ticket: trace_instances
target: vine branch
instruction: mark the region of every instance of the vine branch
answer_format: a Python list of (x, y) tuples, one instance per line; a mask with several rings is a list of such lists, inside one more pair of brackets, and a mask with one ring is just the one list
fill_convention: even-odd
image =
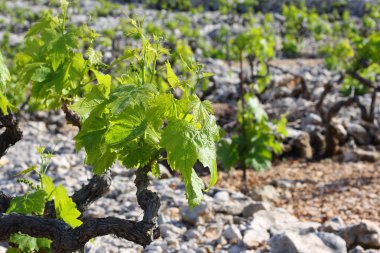
[(74, 111), (69, 108), (69, 102), (66, 100), (62, 99), (62, 104), (61, 108), (65, 114), (66, 121), (73, 125), (79, 127), (77, 128), (81, 129), (81, 119), (79, 115)]
[[(70, 228), (67, 224), (62, 221), (55, 219), (54, 202), (47, 203), (43, 217), (27, 215), (13, 214), (5, 215), (4, 213), (8, 208), (12, 198), (6, 195), (0, 191), (0, 241), (7, 241), (11, 234), (20, 232), (35, 237), (44, 237), (53, 240), (52, 248), (54, 253), (61, 253), (72, 252), (83, 248), (86, 243), (92, 238), (105, 235), (112, 234), (125, 239), (144, 246), (149, 245), (152, 241), (160, 236), (160, 233), (157, 222), (158, 211), (160, 207), (160, 200), (158, 194), (153, 192), (148, 189), (149, 183), (148, 173), (151, 169), (150, 165), (136, 170), (136, 176), (135, 183), (137, 190), (136, 194), (138, 203), (144, 211), (144, 218), (139, 222), (112, 217), (100, 218), (82, 218), (83, 224), (75, 229)], [(111, 176), (109, 172), (99, 176), (95, 176), (84, 186), (72, 196), (73, 200), (77, 205), (78, 209), (83, 212), (93, 202), (105, 194), (108, 190), (111, 184)]]
[(0, 214), (0, 241), (7, 241), (10, 235), (19, 232), (35, 237), (43, 237), (53, 240), (52, 249), (54, 253), (67, 253), (75, 251), (82, 248), (91, 238), (112, 234), (141, 245), (147, 245), (151, 243), (152, 238), (148, 231), (146, 223), (142, 221), (138, 222), (113, 217), (101, 218), (92, 218), (86, 219), (82, 225), (74, 229), (70, 228), (67, 224), (62, 221), (56, 219), (34, 216), (15, 214), (13, 213), (8, 215)]
[(22, 139), (22, 132), (18, 125), (18, 121), (16, 117), (12, 112), (11, 110), (8, 110), (8, 115), (3, 115), (0, 111), (0, 122), (2, 127), (5, 127), (5, 131), (1, 134), (0, 135), (0, 158), (5, 155), (6, 152), (9, 147), (12, 146)]
[(298, 79), (298, 83), (301, 85), (300, 89), (298, 89), (294, 90), (292, 96), (296, 96), (300, 95), (297, 93), (300, 93), (302, 97), (306, 99), (310, 98), (310, 93), (307, 86), (306, 79), (302, 76), (291, 71), (280, 67), (273, 64), (268, 64), (268, 67), (279, 70), (280, 71), (286, 74), (292, 75), (294, 77)]

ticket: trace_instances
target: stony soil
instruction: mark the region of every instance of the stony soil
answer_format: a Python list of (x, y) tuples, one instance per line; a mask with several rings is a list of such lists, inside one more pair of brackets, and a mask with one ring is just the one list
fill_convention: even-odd
[[(248, 196), (252, 191), (272, 184), (279, 195), (271, 201), (278, 209), (274, 209), (269, 202), (255, 201), (239, 192), (242, 187), (240, 170), (229, 173), (220, 172), (219, 184), (205, 195), (205, 201), (200, 207), (190, 211), (185, 200), (183, 183), (176, 177), (152, 181), (152, 188), (159, 192), (162, 202), (159, 220), (162, 237), (144, 250), (140, 246), (109, 236), (95, 239), (94, 244), (87, 244), (86, 252), (186, 252), (193, 253), (226, 252), (230, 253), (253, 252), (281, 252), (281, 238), (290, 238), (284, 247), (291, 252), (348, 252), (357, 253), (366, 252), (359, 247), (380, 249), (380, 213), (378, 209), (380, 202), (380, 163), (340, 163), (329, 160), (319, 162), (281, 161), (266, 172), (248, 172)], [(312, 109), (323, 91), (323, 85), (334, 78), (335, 74), (323, 68), (321, 59), (274, 60), (271, 65), (283, 67), (286, 71), (271, 68), (272, 80), (266, 93), (261, 96), (270, 116), (276, 117), (283, 113), (289, 113), (289, 130), (293, 130), (293, 139), (302, 141), (303, 147), (293, 147), (310, 158), (321, 150), (314, 147), (311, 139), (318, 137), (323, 143), (325, 133), (319, 112)], [(91, 177), (90, 169), (83, 166), (84, 152), (76, 153), (72, 139), (76, 130), (66, 125), (62, 115), (41, 113), (40, 117), (28, 118), (20, 123), (24, 133), (24, 139), (10, 149), (7, 155), (0, 160), (0, 189), (10, 194), (25, 194), (26, 186), (16, 183), (14, 174), (40, 162), (35, 147), (42, 145), (54, 152), (50, 173), (56, 184), (62, 184), (72, 192), (77, 189)], [(342, 160), (361, 160), (359, 156), (353, 157), (344, 149), (359, 150), (369, 160), (379, 160), (380, 134), (378, 123), (370, 127), (361, 123), (358, 108), (348, 108), (337, 115), (335, 124), (341, 131)], [(116, 165), (113, 169), (114, 182), (110, 193), (93, 205), (86, 215), (99, 217), (110, 216), (139, 219), (142, 213), (136, 202), (132, 171)], [(228, 111), (235, 106), (238, 95), (239, 70), (234, 63), (231, 68), (224, 61), (199, 58), (205, 65), (206, 70), (215, 73), (210, 85), (212, 92), (204, 97), (219, 104), (217, 114), (223, 114), (219, 119), (227, 129), (234, 120), (234, 114)], [(188, 15), (196, 23), (200, 23), (207, 17), (214, 22), (201, 28), (201, 34), (205, 34), (207, 41), (213, 41), (213, 34), (225, 20), (217, 13), (207, 13), (199, 15)], [(98, 18), (91, 26), (98, 31), (118, 26), (120, 17)], [(339, 87), (335, 85), (324, 104), (326, 108), (342, 98)], [(310, 97), (293, 96), (300, 86), (298, 76), (304, 77)], [(21, 32), (11, 33), (11, 44), (19, 44), (28, 25), (26, 23)], [(138, 9), (150, 19), (162, 23), (157, 17), (157, 12)], [(93, 1), (80, 1), (84, 10), (89, 11), (96, 6)], [(72, 18), (75, 24), (88, 19), (85, 14), (75, 14)], [(347, 224), (359, 224), (364, 218), (376, 222), (352, 228)], [(24, 6), (24, 0), (6, 2), (11, 6)], [(108, 61), (112, 56), (110, 48), (101, 48)], [(337, 229), (328, 229), (332, 217), (340, 217), (332, 220)], [(335, 240), (327, 240), (320, 231), (328, 233)], [(369, 96), (364, 96), (361, 101), (366, 105), (370, 103)], [(36, 12), (40, 12), (44, 5), (35, 5)], [(173, 19), (173, 14), (164, 12), (168, 19)], [(284, 233), (297, 232), (296, 239), (292, 233), (287, 237)], [(380, 106), (376, 107), (376, 115), (380, 116)], [(298, 251), (290, 251), (292, 243)], [(5, 13), (1, 18), (9, 20)], [(0, 253), (6, 252), (0, 245)], [(317, 243), (308, 245), (308, 241)], [(197, 58), (202, 54), (196, 53)], [(296, 75), (285, 72), (290, 71)]]
[[(379, 163), (373, 164), (360, 163), (350, 164), (341, 164), (328, 160), (315, 163), (306, 163), (298, 161), (282, 161), (263, 173), (248, 171), (248, 189), (255, 191), (272, 184), (274, 192), (269, 192), (273, 201), (267, 199), (260, 201), (249, 192), (246, 196), (241, 193), (241, 170), (229, 173), (220, 172), (218, 185), (205, 194), (205, 201), (199, 206), (190, 211), (185, 198), (183, 182), (177, 177), (172, 177), (164, 167), (160, 167), (167, 178), (152, 181), (152, 190), (157, 191), (161, 199), (161, 207), (158, 220), (162, 236), (145, 249), (140, 246), (111, 236), (99, 237), (92, 243), (87, 243), (85, 252), (92, 253), (114, 252), (157, 253), (165, 252), (198, 253), (218, 252), (223, 253), (275, 253), (290, 252), (295, 253), (316, 252), (339, 253), (378, 253), (380, 248), (380, 236), (379, 215), (376, 209), (379, 203)], [(78, 130), (65, 124), (63, 115), (41, 113), (21, 121), (21, 127), (24, 132), (24, 138), (7, 152), (0, 162), (0, 189), (10, 194), (23, 194), (27, 190), (26, 186), (16, 182), (15, 174), (28, 167), (39, 163), (39, 157), (34, 148), (42, 144), (54, 153), (49, 172), (56, 184), (63, 184), (71, 193), (87, 181), (91, 176), (89, 169), (83, 166), (84, 152), (75, 153), (72, 138)], [(112, 168), (113, 176), (113, 184), (109, 193), (91, 206), (84, 216), (100, 217), (111, 216), (133, 219), (141, 219), (142, 211), (136, 202), (133, 170), (127, 170), (117, 164)], [(5, 253), (5, 244), (1, 244), (0, 253)], [(268, 197), (268, 193), (264, 193), (261, 197)], [(362, 221), (367, 218), (374, 222)], [(362, 248), (371, 248), (367, 252)]]
[[(348, 224), (352, 224), (364, 219), (380, 222), (380, 213), (377, 207), (380, 205), (380, 163), (340, 163), (329, 160), (311, 163), (295, 161), (280, 162), (267, 171), (261, 172), (248, 171), (248, 177), (247, 184), (249, 188), (261, 187), (269, 184), (276, 185), (281, 197), (274, 202), (276, 206), (285, 208), (300, 219), (309, 221), (324, 222), (333, 217), (339, 216)], [(221, 172), (219, 181), (217, 186), (228, 188), (234, 190), (243, 190), (241, 181), (242, 175), (241, 171), (235, 171), (228, 173)]]

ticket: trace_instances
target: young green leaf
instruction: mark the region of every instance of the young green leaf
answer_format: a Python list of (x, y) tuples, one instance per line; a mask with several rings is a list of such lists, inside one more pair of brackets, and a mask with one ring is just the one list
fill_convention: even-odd
[(199, 178), (194, 169), (190, 168), (192, 169), (180, 169), (180, 172), (183, 177), (185, 185), (186, 193), (186, 197), (188, 201), (190, 208), (192, 208), (198, 205), (200, 205), (203, 199), (203, 195), (204, 185), (203, 180)]
[(100, 51), (96, 51), (91, 47), (89, 47), (86, 52), (86, 54), (88, 58), (89, 62), (91, 66), (101, 63), (102, 57), (102, 53)]
[(108, 74), (104, 74), (94, 69), (91, 69), (92, 71), (95, 75), (98, 82), (100, 92), (101, 91), (107, 98), (110, 92), (111, 86), (111, 76)]
[(190, 99), (190, 103), (189, 106), (192, 110), (192, 114), (194, 118), (195, 122), (198, 122), (203, 125), (205, 122), (210, 120), (210, 117), (213, 112), (213, 108), (211, 102), (206, 100), (207, 101), (201, 101), (196, 95), (192, 95)]
[(98, 111), (102, 111), (101, 108), (104, 108), (104, 105), (100, 105), (95, 109), (93, 110), (88, 118), (83, 122), (81, 130), (75, 138), (77, 150), (79, 150), (83, 147), (85, 148), (87, 156), (86, 157), (86, 164), (92, 165), (95, 173), (99, 175), (112, 166), (116, 158), (116, 153), (112, 151), (105, 141), (105, 135), (108, 130), (109, 126), (109, 120), (104, 116), (98, 115)]
[(20, 172), (15, 175), (17, 177), (23, 175), (25, 175), (31, 172), (36, 170), (37, 168), (37, 166), (35, 165), (33, 166), (32, 166)]
[(203, 72), (205, 73), (202, 73), (202, 78), (206, 78), (214, 76), (214, 73), (207, 72)]
[(61, 185), (57, 187), (56, 188), (54, 192), (54, 200), (55, 208), (58, 218), (62, 219), (64, 221), (68, 224), (73, 228), (75, 228), (81, 225), (82, 223), (83, 222), (78, 219), (79, 218), (81, 214), (76, 207), (76, 205), (68, 195), (67, 190)]
[(82, 120), (83, 120), (87, 119), (91, 112), (92, 111), (99, 105), (103, 103), (106, 99), (104, 93), (100, 91), (98, 87), (93, 87), (91, 91), (85, 96), (82, 98), (78, 99), (78, 101), (69, 107), (81, 116)]
[(105, 136), (106, 142), (111, 146), (119, 145), (133, 140), (144, 134), (148, 126), (147, 120), (145, 118), (145, 113), (142, 107), (136, 106), (134, 107), (127, 107), (124, 112), (118, 115), (114, 120), (112, 118), (110, 121), (110, 126)]
[(167, 76), (168, 81), (171, 87), (174, 88), (179, 86), (180, 84), (180, 82), (178, 78), (174, 72), (172, 68), (170, 63), (168, 62), (166, 62)]
[(10, 108), (13, 112), (17, 111), (17, 108), (12, 105), (3, 94), (0, 93), (0, 111), (3, 115), (7, 115), (8, 113), (8, 108)]
[(161, 174), (160, 167), (158, 163), (156, 161), (152, 166), (152, 175), (157, 178), (160, 178)]
[(20, 196), (13, 198), (8, 209), (6, 213), (8, 214), (14, 212), (14, 213), (25, 214), (29, 214), (42, 215), (44, 211), (46, 200), (46, 192), (43, 190), (38, 190), (33, 193), (26, 193), (24, 196)]
[(16, 234), (12, 234), (10, 237), (9, 242), (13, 243), (17, 245), (19, 250), (21, 250), (21, 252), (29, 253), (30, 252), (39, 252), (40, 249), (50, 249), (50, 244), (51, 246), (52, 241), (46, 238), (35, 238), (25, 234), (18, 233)]
[(41, 179), (41, 183), (47, 195), (47, 200), (50, 201), (54, 198), (54, 194), (55, 186), (52, 180), (49, 176), (45, 175), (42, 175)]
[(140, 168), (143, 166), (147, 165), (151, 161), (153, 157), (157, 156), (158, 151), (158, 147), (149, 143), (145, 141), (135, 141), (137, 140), (130, 142), (126, 145), (119, 151), (119, 158), (124, 166), (127, 168)]
[(130, 85), (124, 85), (115, 89), (110, 96), (110, 102), (107, 107), (110, 109), (112, 114), (115, 115), (122, 113), (127, 107), (132, 107), (136, 105), (144, 107), (148, 105), (150, 101), (157, 93), (157, 89), (154, 85), (150, 84), (145, 84), (140, 86)]
[[(185, 190), (192, 192), (187, 192), (188, 201), (191, 205), (198, 201), (202, 196), (199, 194), (204, 187), (200, 187), (200, 183), (196, 176), (191, 172), (193, 166), (198, 159), (204, 166), (209, 168), (211, 176), (210, 183), (210, 187), (216, 183), (217, 179), (216, 153), (215, 142), (219, 136), (217, 127), (215, 123), (215, 118), (211, 117), (209, 121), (199, 129), (187, 121), (182, 119), (170, 119), (162, 135), (161, 145), (166, 149), (170, 166), (174, 169), (179, 171), (187, 182), (188, 186)], [(189, 189), (192, 187), (198, 190), (193, 190)], [(193, 183), (196, 185), (191, 185)]]

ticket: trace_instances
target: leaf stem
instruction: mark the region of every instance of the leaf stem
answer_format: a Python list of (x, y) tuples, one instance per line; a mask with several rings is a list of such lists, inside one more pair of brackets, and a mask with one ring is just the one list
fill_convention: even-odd
[(157, 53), (155, 53), (155, 55), (153, 63), (153, 67), (151, 76), (150, 81), (150, 83), (152, 83), (154, 75), (156, 74), (156, 69), (157, 57)]
[(146, 53), (146, 49), (145, 47), (142, 61), (142, 85), (146, 84), (145, 83), (145, 61)]
[(65, 32), (66, 21), (67, 15), (67, 7), (66, 7), (63, 12), (63, 17), (61, 31), (62, 29), (62, 36)]

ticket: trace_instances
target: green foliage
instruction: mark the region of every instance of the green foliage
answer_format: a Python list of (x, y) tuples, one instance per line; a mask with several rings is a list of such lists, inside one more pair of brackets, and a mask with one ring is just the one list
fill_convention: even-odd
[(234, 38), (233, 43), (234, 47), (240, 52), (241, 51), (246, 53), (255, 55), (258, 59), (265, 59), (274, 57), (274, 43), (273, 38), (266, 36), (264, 30), (260, 27), (255, 27), (250, 29), (243, 32)]
[(32, 193), (27, 193), (23, 196), (21, 196), (13, 198), (7, 211), (8, 214), (13, 212), (16, 213), (25, 214), (29, 214), (42, 215), (43, 213), (46, 202), (45, 203), (46, 196), (46, 192), (42, 190), (38, 190)]
[[(51, 12), (44, 12), (40, 21), (34, 24), (26, 34), (26, 39), (24, 51), (16, 56), (18, 66), (21, 70), (19, 82), (26, 84), (31, 83), (32, 87), (32, 99), (40, 104), (43, 104), (43, 108), (59, 108), (62, 99), (69, 100), (81, 93), (85, 91), (87, 87), (91, 85), (92, 77), (88, 74), (90, 69), (95, 75), (95, 79), (104, 86), (101, 90), (106, 94), (109, 89), (109, 77), (101, 75), (96, 69), (101, 66), (101, 53), (94, 50), (92, 46), (92, 42), (98, 35), (85, 26), (80, 27), (76, 27), (66, 24), (67, 20), (67, 3), (62, 2), (61, 8), (62, 12), (59, 16), (53, 16)], [(87, 59), (78, 51), (83, 42), (91, 43), (86, 52)]]
[(165, 34), (165, 33), (162, 27), (158, 26), (152, 22), (147, 22), (147, 23), (145, 27), (146, 34), (148, 34), (152, 36), (154, 35), (159, 36), (164, 36)]
[(95, 9), (91, 15), (91, 16), (100, 17), (105, 17), (107, 16), (114, 10), (120, 9), (120, 5), (118, 3), (114, 3), (110, 1), (104, 0), (100, 0), (100, 6), (96, 5)]
[(247, 94), (244, 99), (247, 107), (245, 111), (243, 111), (241, 105), (238, 114), (238, 122), (240, 126), (235, 133), (231, 134), (230, 139), (224, 139), (219, 143), (218, 152), (218, 156), (225, 168), (229, 169), (236, 166), (251, 168), (258, 170), (263, 170), (271, 165), (272, 156), (272, 152), (277, 153), (275, 154), (281, 153), (281, 143), (279, 139), (286, 136), (286, 132), (285, 127), (287, 122), (285, 117), (283, 117), (279, 120), (270, 122), (268, 116), (257, 98)]
[(70, 197), (69, 197), (67, 192), (65, 188), (61, 185), (57, 186), (50, 195), (52, 196), (49, 198), (54, 199), (55, 210), (58, 218), (62, 220), (72, 227), (73, 228), (80, 226), (82, 222), (79, 218), (81, 214), (79, 210), (76, 207), (76, 205)]
[(191, 11), (194, 12), (194, 8), (196, 12), (198, 9), (194, 7), (191, 0), (173, 0), (169, 1), (161, 0), (145, 0), (143, 2), (145, 6), (151, 8), (155, 8), (165, 10), (187, 11)]
[(257, 75), (262, 77), (257, 80), (254, 80), (253, 86), (255, 90), (259, 93), (263, 91), (270, 80), (270, 76), (266, 74), (268, 73), (266, 62), (274, 58), (275, 56), (275, 38), (274, 34), (265, 32), (264, 27), (253, 27), (239, 34), (232, 39), (231, 48), (231, 54), (237, 56), (237, 59), (242, 62), (246, 58), (250, 62), (251, 66), (251, 76)]
[(344, 96), (357, 95), (363, 95), (371, 91), (370, 87), (365, 83), (362, 82), (351, 76), (352, 73), (356, 73), (370, 82), (375, 83), (376, 81), (376, 76), (380, 74), (380, 68), (379, 66), (380, 58), (377, 52), (380, 47), (380, 32), (374, 31), (369, 35), (363, 38), (358, 34), (349, 36), (345, 38), (341, 38), (336, 36), (331, 40), (332, 41), (320, 50), (325, 56), (325, 63), (328, 68), (348, 73), (344, 80), (342, 87), (342, 93)]
[(343, 67), (348, 64), (348, 61), (353, 57), (355, 53), (353, 49), (349, 40), (347, 39), (339, 39), (338, 41), (334, 41), (332, 45), (327, 45), (321, 49), (320, 48), (320, 53), (324, 54), (325, 56), (325, 63), (327, 68), (332, 70), (334, 69), (338, 69), (339, 67)]
[(322, 41), (332, 34), (332, 28), (329, 21), (329, 16), (325, 15), (319, 15), (315, 9), (308, 9), (303, 1), (298, 8), (295, 4), (283, 5), (283, 14), (285, 18), (285, 30), (283, 34), (282, 51), (285, 56), (292, 57), (296, 57), (302, 52), (303, 48), (303, 40), (309, 36), (313, 36), (316, 41)]
[(8, 113), (8, 109), (12, 109), (13, 111), (17, 110), (8, 100), (5, 95), (6, 86), (9, 82), (11, 78), (10, 73), (6, 65), (3, 57), (0, 51), (0, 114), (7, 115)]
[(293, 4), (289, 5), (283, 5), (282, 13), (285, 18), (285, 30), (283, 46), (282, 50), (285, 55), (290, 56), (296, 56), (301, 49), (299, 47), (299, 43), (305, 35), (306, 31), (306, 27), (308, 17), (308, 13), (306, 8), (303, 4), (299, 9), (296, 5)]
[[(87, 154), (86, 163), (92, 165), (95, 173), (100, 174), (107, 170), (118, 158), (125, 167), (134, 167), (153, 166), (165, 150), (170, 166), (183, 176), (186, 186), (186, 193), (190, 206), (198, 205), (202, 198), (203, 183), (192, 169), (193, 165), (199, 160), (204, 166), (209, 168), (211, 175), (210, 187), (215, 184), (217, 179), (215, 149), (214, 141), (218, 139), (218, 132), (215, 120), (211, 115), (212, 111), (210, 103), (199, 100), (195, 93), (196, 87), (201, 80), (210, 76), (201, 74), (201, 67), (190, 60), (186, 66), (188, 78), (182, 79), (176, 75), (170, 63), (166, 62), (166, 68), (157, 69), (157, 61), (169, 53), (161, 45), (160, 41), (155, 35), (152, 40), (144, 36), (139, 22), (132, 20), (131, 24), (134, 29), (127, 35), (141, 37), (142, 48), (126, 52), (119, 60), (129, 62), (128, 72), (117, 78), (119, 86), (110, 90), (109, 94), (100, 91), (100, 83), (98, 78), (99, 85), (95, 86), (71, 107), (82, 116), (83, 122), (79, 134), (75, 137), (77, 149), (85, 148)], [(175, 89), (182, 93), (182, 97), (176, 98), (171, 94)]]
[(286, 32), (287, 34), (291, 34), (295, 36), (301, 31), (299, 30), (304, 28), (304, 22), (307, 22), (308, 16), (308, 14), (307, 9), (305, 5), (301, 5), (300, 8), (293, 4), (289, 4), (291, 5), (283, 5), (282, 13), (285, 17), (285, 26)]
[(331, 34), (332, 32), (332, 28), (330, 24), (328, 19), (328, 15), (321, 15), (321, 16), (313, 10), (309, 13), (308, 20), (308, 26), (311, 33), (313, 34), (316, 41), (321, 41), (327, 37), (327, 35)]
[(24, 253), (43, 252), (51, 252), (51, 249), (50, 249), (52, 241), (48, 239), (44, 238), (35, 238), (24, 234), (18, 233), (10, 236), (9, 242), (10, 242), (17, 245), (19, 247), (15, 248), (9, 248), (7, 249), (7, 253)]
[(283, 44), (282, 50), (285, 55), (289, 57), (296, 57), (299, 53), (299, 46), (297, 40), (291, 35), (286, 35), (284, 39)]
[(4, 59), (1, 53), (0, 54), (0, 88), (2, 91), (5, 87), (5, 85), (10, 79), (10, 74), (8, 69), (6, 65), (5, 64)]
[[(219, 0), (218, 3), (217, 8), (222, 14), (235, 14), (252, 13), (254, 9), (257, 5), (260, 2), (256, 0), (245, 0), (241, 1), (233, 0), (235, 1), (223, 0)], [(208, 8), (215, 9), (216, 9), (215, 7), (211, 6)]]
[[(270, 28), (273, 24), (273, 15), (266, 15), (261, 26), (255, 26), (256, 21), (251, 18), (252, 27), (236, 35), (231, 37), (231, 49), (232, 55), (237, 56), (240, 62), (240, 85), (241, 93), (239, 110), (237, 116), (238, 126), (229, 137), (220, 141), (218, 148), (218, 158), (223, 163), (224, 167), (228, 169), (235, 166), (238, 166), (244, 169), (249, 168), (253, 168), (257, 170), (261, 170), (267, 167), (271, 164), (272, 156), (272, 152), (278, 153), (281, 152), (281, 147), (277, 137), (281, 135), (278, 130), (272, 129), (271, 125), (284, 126), (284, 120), (277, 122), (269, 122), (268, 118), (259, 101), (254, 95), (262, 92), (270, 80), (268, 73), (267, 61), (275, 57), (275, 35)], [(248, 60), (251, 71), (251, 77), (244, 77), (243, 67), (245, 57)], [(251, 94), (245, 94), (246, 84), (250, 86)], [(281, 133), (285, 134), (284, 129), (280, 128)], [(249, 79), (252, 83), (246, 83)]]
[[(81, 214), (76, 207), (76, 205), (68, 195), (66, 189), (61, 185), (56, 187), (50, 177), (46, 175), (48, 164), (49, 166), (49, 161), (52, 156), (51, 154), (46, 154), (43, 147), (39, 147), (37, 150), (41, 157), (41, 163), (39, 167), (33, 166), (17, 174), (17, 176), (25, 176), (30, 173), (34, 172), (38, 174), (39, 178), (39, 183), (36, 188), (30, 180), (22, 178), (19, 182), (25, 182), (32, 186), (32, 191), (28, 191), (25, 195), (14, 197), (11, 201), (10, 205), (6, 212), (8, 214), (13, 213), (42, 216), (44, 212), (47, 201), (54, 201), (54, 204), (57, 218), (67, 223), (70, 227), (74, 228), (79, 226), (83, 223), (79, 218)], [(35, 238), (19, 233), (12, 235), (9, 241), (17, 245), (17, 248), (11, 248), (6, 252), (39, 252), (39, 250), (44, 250), (44, 252), (51, 252), (50, 246), (51, 242), (49, 239), (43, 238)]]

